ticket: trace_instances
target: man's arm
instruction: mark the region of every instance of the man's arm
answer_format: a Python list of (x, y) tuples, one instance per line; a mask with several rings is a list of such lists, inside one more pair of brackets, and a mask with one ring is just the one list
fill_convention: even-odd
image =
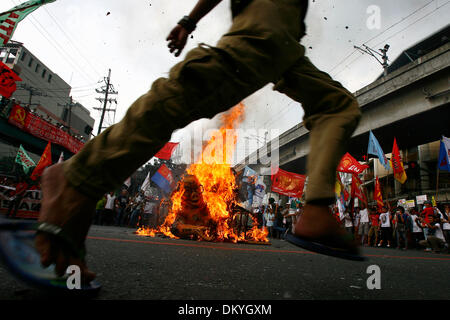
[(169, 41), (168, 45), (171, 53), (175, 52), (174, 55), (179, 56), (183, 49), (187, 41), (189, 34), (195, 29), (196, 25), (199, 21), (223, 0), (199, 0), (189, 15), (184, 17), (170, 33), (166, 40)]

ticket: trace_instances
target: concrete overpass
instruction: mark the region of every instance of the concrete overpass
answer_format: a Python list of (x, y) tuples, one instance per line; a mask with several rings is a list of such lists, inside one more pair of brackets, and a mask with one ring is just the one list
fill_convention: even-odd
[[(450, 136), (450, 42), (433, 51), (379, 79), (354, 93), (359, 103), (362, 113), (362, 119), (351, 140), (349, 151), (355, 158), (362, 160), (362, 156), (366, 154), (370, 129), (375, 134), (385, 152), (389, 152), (392, 148), (393, 137), (395, 136), (401, 149), (405, 149), (440, 139), (441, 135)], [(280, 167), (290, 171), (303, 173), (305, 169), (305, 159), (309, 151), (309, 131), (300, 123), (279, 136), (279, 149)], [(239, 171), (248, 163), (253, 163), (258, 157), (258, 150), (234, 167)], [(262, 164), (257, 164), (250, 167), (260, 168)], [(271, 141), (266, 149), (270, 150)]]
[[(388, 153), (392, 150), (393, 136), (397, 138), (398, 145), (403, 150), (440, 139), (441, 135), (450, 136), (450, 41), (445, 44), (407, 64), (400, 67), (354, 93), (360, 105), (362, 113), (362, 118), (358, 127), (352, 137), (348, 151), (359, 161), (366, 155), (370, 129), (374, 133), (384, 151)], [(309, 151), (309, 131), (300, 123), (279, 136), (279, 162), (282, 169), (298, 173), (305, 173), (306, 157)], [(259, 171), (263, 167), (268, 167), (258, 163), (258, 150), (234, 167), (239, 171), (247, 164), (254, 163), (249, 166)], [(268, 151), (272, 142), (269, 142), (267, 147)]]

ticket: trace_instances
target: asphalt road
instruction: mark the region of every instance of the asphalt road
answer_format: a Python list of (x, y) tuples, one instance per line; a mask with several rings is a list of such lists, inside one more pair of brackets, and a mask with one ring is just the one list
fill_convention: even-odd
[[(133, 234), (133, 229), (125, 228), (92, 226), (87, 243), (89, 265), (103, 286), (97, 299), (180, 299), (261, 300), (284, 299), (326, 300), (347, 299), (450, 299), (450, 254), (436, 254), (414, 250), (406, 251), (382, 248), (363, 248), (363, 253), (370, 259), (365, 262), (353, 262), (311, 253), (280, 240), (273, 240), (271, 245), (257, 245), (201, 242), (163, 238), (141, 237)], [(14, 279), (4, 268), (0, 266), (0, 300), (46, 299), (45, 294)], [(372, 275), (367, 273), (369, 265), (377, 265), (380, 269), (380, 289), (368, 290), (367, 279)]]

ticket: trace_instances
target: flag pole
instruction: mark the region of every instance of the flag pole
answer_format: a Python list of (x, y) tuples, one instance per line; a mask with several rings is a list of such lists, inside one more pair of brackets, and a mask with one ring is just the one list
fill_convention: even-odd
[(438, 162), (437, 170), (436, 189), (436, 193), (435, 198), (437, 202), (438, 191), (439, 183), (439, 164)]

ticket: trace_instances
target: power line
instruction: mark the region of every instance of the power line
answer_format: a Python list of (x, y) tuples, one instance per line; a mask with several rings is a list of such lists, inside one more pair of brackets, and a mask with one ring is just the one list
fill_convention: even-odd
[[(364, 45), (380, 36), (392, 28), (405, 20), (419, 11), (423, 9), (433, 2), (436, 0), (433, 0), (429, 1), (429, 2), (417, 9), (412, 12), (405, 17), (401, 18), (401, 19), (390, 26), (389, 27), (363, 43)], [(354, 50), (350, 53), (340, 61), (332, 68), (327, 72), (330, 73), (335, 69), (338, 67), (351, 56), (355, 53), (359, 51), (355, 50)]]
[(37, 89), (42, 89), (44, 90), (53, 92), (54, 91), (66, 91), (69, 89), (72, 91), (83, 91), (94, 90), (94, 88), (99, 82), (96, 83), (87, 85), (72, 87), (63, 88), (59, 87), (56, 89), (49, 89), (46, 87), (34, 87)]
[[(85, 74), (83, 70), (82, 69), (73, 58), (69, 55), (67, 53), (56, 40), (50, 41), (49, 37), (48, 37), (42, 32), (40, 28), (51, 37), (51, 36), (37, 19), (36, 19), (31, 15), (29, 16), (30, 20), (30, 21), (39, 33), (46, 38), (46, 39), (58, 52), (72, 67), (74, 67), (80, 71), (80, 75), (82, 75), (85, 79), (89, 81), (93, 81), (93, 79), (88, 79), (89, 75)], [(74, 64), (66, 58), (66, 56), (72, 60), (76, 64)], [(33, 22), (36, 22), (40, 27), (39, 29), (38, 26)], [(16, 4), (14, 0), (10, 0), (15, 4)], [(56, 44), (57, 46), (54, 45)], [(62, 54), (60, 53), (63, 52)]]
[[(405, 30), (421, 20), (427, 17), (435, 12), (441, 8), (449, 4), (450, 2), (450, 1), (448, 1), (446, 2), (433, 10), (424, 16), (416, 20), (412, 23), (404, 28), (395, 33), (381, 42), (382, 43), (392, 38), (401, 32)], [(376, 44), (376, 46), (380, 45), (380, 43), (378, 44)]]
[[(397, 32), (381, 41), (377, 44), (374, 46), (378, 46), (384, 43), (388, 40), (399, 34), (401, 32), (407, 29), (415, 24), (421, 20), (427, 17), (446, 5), (450, 3), (450, 1), (446, 2), (425, 15), (419, 18), (413, 22)], [(357, 56), (357, 57), (347, 64), (342, 70), (337, 73), (332, 76), (335, 77), (344, 71), (348, 66), (352, 64), (362, 56)], [(356, 50), (353, 51), (356, 52)], [(373, 37), (372, 40), (374, 39)], [(367, 40), (366, 43), (368, 42)]]
[(114, 88), (110, 81), (111, 79), (111, 69), (109, 69), (108, 73), (108, 77), (104, 79), (106, 86), (104, 87), (100, 90), (96, 89), (96, 93), (101, 93), (105, 95), (104, 98), (95, 98), (101, 102), (104, 102), (103, 107), (104, 108), (93, 108), (97, 110), (102, 110), (101, 118), (100, 121), (98, 129), (98, 136), (103, 128), (104, 127), (102, 127), (105, 115), (105, 112), (108, 111), (108, 118), (109, 116), (109, 111), (111, 111), (115, 113), (117, 111), (114, 109), (107, 109), (107, 102), (111, 103), (114, 102), (117, 104), (117, 100), (115, 99), (108, 98), (109, 95), (114, 95), (118, 94), (118, 92), (114, 90)]
[(364, 42), (364, 44), (366, 44), (376, 38), (382, 34), (386, 32), (395, 26), (399, 24), (405, 20), (419, 11), (426, 7), (430, 4), (436, 0), (432, 0), (430, 1), (421, 7), (417, 9), (405, 17), (404, 17), (395, 23), (390, 26), (386, 29), (370, 39)]
[(69, 32), (64, 31), (63, 27), (61, 26), (57, 20), (57, 18), (53, 16), (49, 10), (44, 6), (44, 9), (46, 12), (51, 18), (54, 21), (57, 26), (66, 37), (72, 45), (78, 52), (83, 59), (89, 64), (92, 69), (97, 75), (99, 78), (100, 76), (100, 74), (96, 68), (90, 62), (78, 48), (75, 44), (75, 43)]

